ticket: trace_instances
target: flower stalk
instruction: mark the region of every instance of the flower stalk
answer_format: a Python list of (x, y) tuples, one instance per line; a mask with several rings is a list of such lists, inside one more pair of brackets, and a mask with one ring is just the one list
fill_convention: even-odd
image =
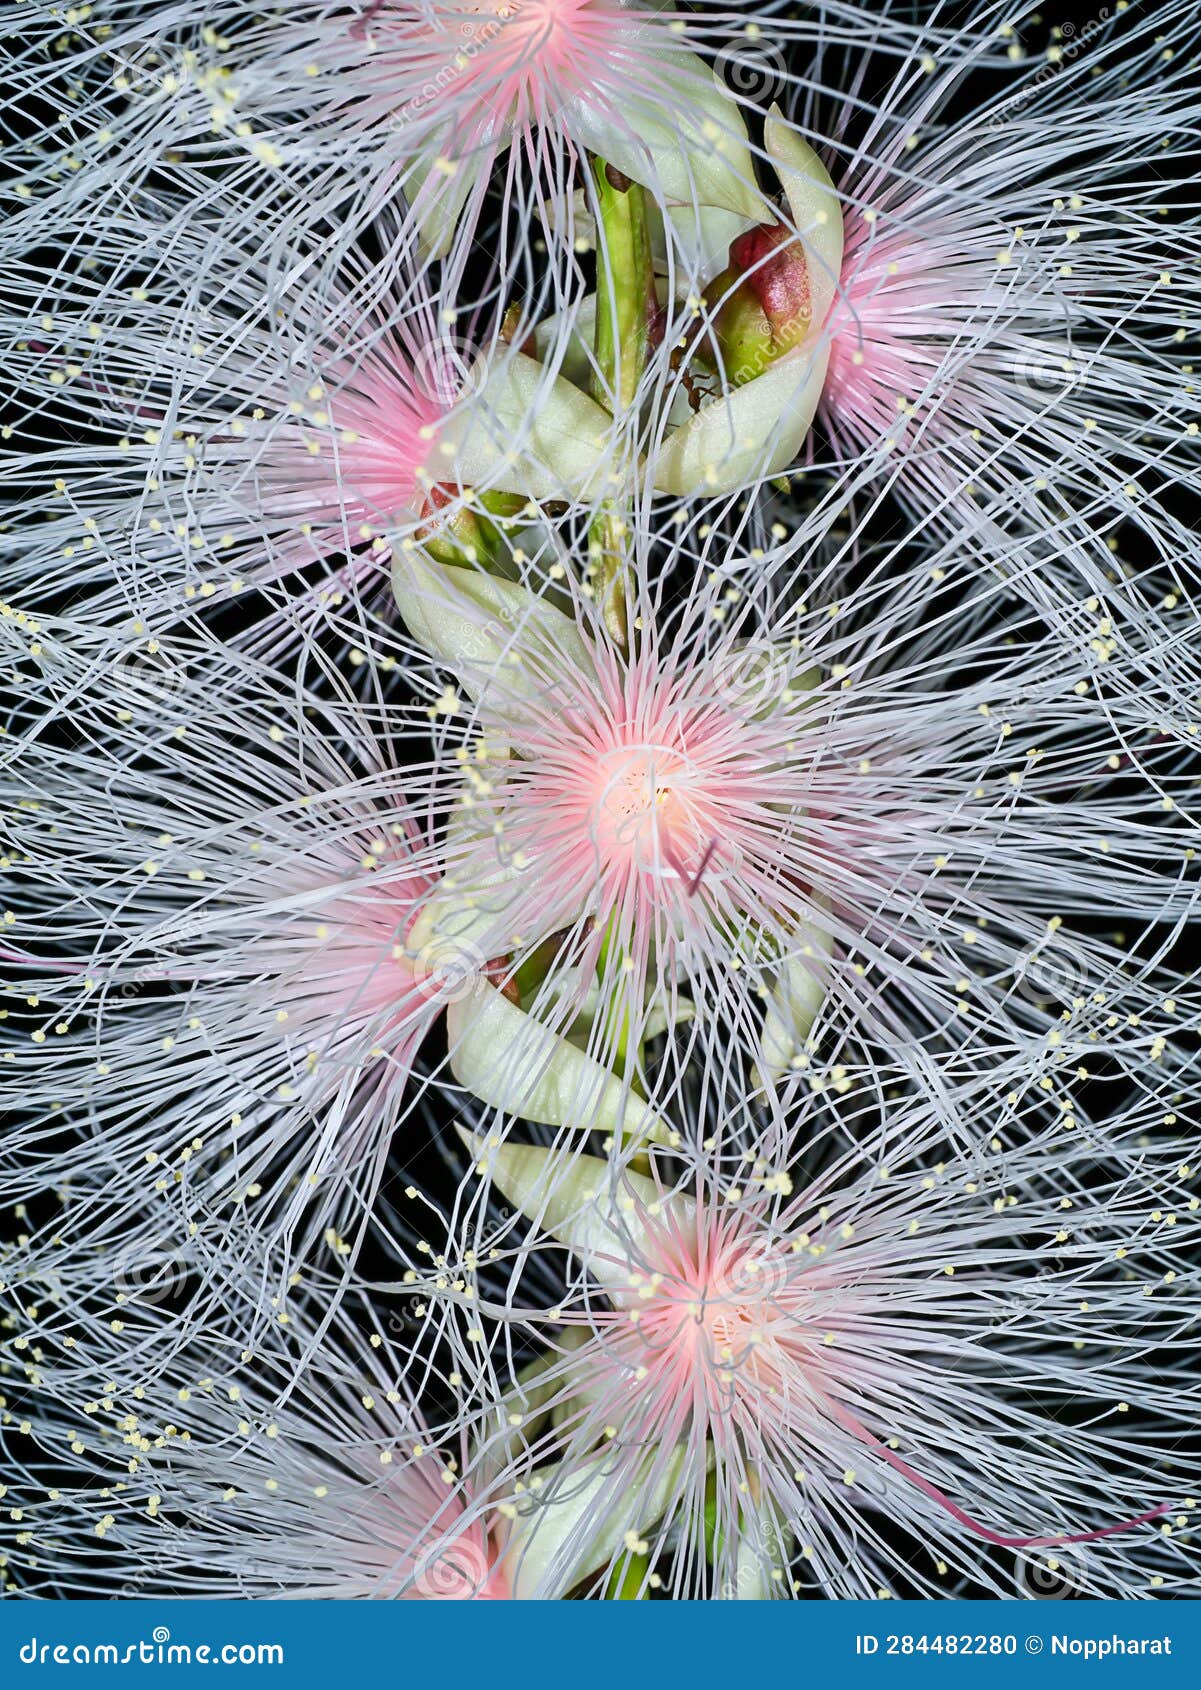
[[(648, 360), (656, 304), (653, 255), (645, 189), (600, 158), (592, 160), (598, 224), (597, 297), (592, 395), (618, 417), (635, 407)], [(627, 651), (629, 634), (626, 606), (626, 522), (612, 501), (605, 502), (593, 523), (590, 534), (590, 559), (601, 600), (605, 625), (621, 650)]]

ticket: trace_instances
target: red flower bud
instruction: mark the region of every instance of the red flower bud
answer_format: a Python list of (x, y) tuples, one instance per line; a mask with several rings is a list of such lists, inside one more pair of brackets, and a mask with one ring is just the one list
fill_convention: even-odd
[(804, 245), (785, 224), (755, 226), (731, 242), (728, 267), (706, 289), (706, 300), (713, 312), (715, 333), (728, 384), (735, 387), (743, 385), (802, 342), (810, 328), (812, 313), (809, 267)]

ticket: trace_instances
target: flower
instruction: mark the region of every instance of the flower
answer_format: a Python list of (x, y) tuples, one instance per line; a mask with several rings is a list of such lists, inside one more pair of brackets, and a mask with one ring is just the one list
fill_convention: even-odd
[[(469, 1309), (496, 1321), (498, 1358), (522, 1326), (542, 1342), (537, 1409), (522, 1430), (541, 1461), (552, 1446), (565, 1473), (601, 1465), (635, 1508), (643, 1452), (678, 1450), (681, 1466), (666, 1506), (645, 1532), (636, 1580), (654, 1576), (673, 1595), (952, 1595), (966, 1582), (1005, 1594), (1002, 1549), (1065, 1555), (1087, 1592), (1131, 1596), (1187, 1580), (1187, 1550), (1151, 1524), (1178, 1510), (1190, 1481), (1171, 1454), (1190, 1413), (1190, 1245), (1174, 1225), (1193, 1202), (1177, 1166), (1181, 1144), (1155, 1131), (1152, 1101), (1114, 1115), (1124, 1152), (1110, 1162), (1053, 1130), (1021, 1142), (981, 1139), (971, 1153), (947, 1157), (925, 1104), (900, 1103), (866, 1143), (813, 1136), (813, 1119), (797, 1120), (789, 1149), (777, 1164), (736, 1158), (724, 1119), (694, 1165), (655, 1161), (649, 1176), (513, 1142), (472, 1142), (479, 1172), (534, 1225), (524, 1244), (505, 1220), (485, 1232), (484, 1243), (504, 1247), (501, 1270), (482, 1269)], [(572, 1253), (565, 1294), (547, 1314), (523, 1296), (529, 1257), (558, 1244)]]
[[(131, 603), (151, 620), (281, 582), (318, 600), (380, 578), (391, 547), (416, 534), (470, 552), (496, 507), (488, 496), (556, 497), (585, 481), (604, 455), (611, 420), (592, 400), (464, 314), (454, 333), (440, 318), (423, 278), (396, 254), (386, 266), (351, 251), (334, 270), (315, 246), (280, 244), (267, 261), (244, 232), (235, 240), (212, 218), (184, 216), (186, 202), (148, 194), (76, 238), (51, 278), (25, 272), (8, 310), (23, 418), (12, 425), (19, 450), (8, 467), (20, 496), (13, 516), (21, 543), (6, 545), (5, 584), (27, 611), (88, 588), (86, 624), (92, 630), (130, 614)], [(48, 486), (45, 441), (64, 423), (87, 440), (55, 451), (56, 478)]]
[[(681, 47), (678, 36), (664, 27), (653, 11), (613, 0), (473, 0), (469, 6), (439, 2), (419, 9), (421, 22), (399, 19), (396, 60), (398, 93), (411, 89), (398, 108), (411, 129), (408, 138), (428, 172), (413, 190), (414, 212), (433, 251), (457, 261), (478, 222), (484, 191), (500, 154), (511, 145), (531, 160), (543, 149), (542, 165), (554, 187), (569, 179), (573, 153), (594, 152), (620, 173), (649, 186), (660, 205), (722, 207), (754, 217), (763, 213), (743, 120), (735, 102), (701, 59)], [(382, 51), (388, 53), (388, 6), (377, 23)]]
[[(459, 779), (442, 835), (443, 879), (421, 909), (416, 933), (510, 961), (504, 977), (522, 1005), (577, 1036), (599, 1063), (655, 1089), (640, 1049), (652, 1035), (697, 1013), (694, 1038), (733, 1072), (745, 1056), (765, 1075), (818, 1086), (849, 1078), (864, 1038), (879, 1061), (924, 1074), (972, 1055), (1021, 1076), (1047, 1053), (1099, 1043), (1121, 1061), (1113, 995), (1139, 1014), (1191, 987), (1163, 955), (1145, 972), (1092, 926), (1096, 918), (1167, 923), (1196, 909), (1186, 785), (1193, 760), (1184, 706), (1135, 652), (1156, 630), (1129, 614), (1125, 655), (1096, 599), (1054, 625), (948, 554), (946, 610), (931, 613), (929, 569), (889, 575), (872, 566), (860, 587), (836, 580), (744, 596), (723, 577), (694, 574), (684, 545), (664, 561), (641, 528), (630, 535), (630, 653), (620, 650), (566, 570), (545, 590), (400, 553), (393, 572), (398, 601), (411, 635), (455, 675), (457, 725), (442, 765)], [(499, 1107), (516, 1107), (506, 1086), (510, 1048), (505, 1039), (484, 1044), (463, 1083)], [(669, 617), (660, 613), (656, 583), (677, 565), (684, 587)], [(454, 1011), (460, 1022), (479, 1011), (496, 986), (483, 982)], [(1173, 854), (1184, 877), (1169, 890), (1159, 869)]]
[[(988, 519), (994, 548), (999, 532), (1056, 533), (1081, 549), (1080, 569), (1101, 536), (1123, 522), (1140, 526), (1163, 556), (1188, 557), (1192, 547), (1173, 496), (1197, 477), (1197, 443), (1182, 322), (1189, 312), (1190, 280), (1178, 256), (1196, 240), (1195, 213), (1175, 209), (1188, 196), (1193, 95), (1184, 66), (1190, 27), (1185, 7), (1097, 19), (1037, 57), (1023, 52), (1016, 25), (1006, 25), (1010, 67), (998, 86), (996, 32), (971, 25), (945, 36), (932, 20), (917, 30), (885, 11), (863, 39), (796, 90), (785, 86), (764, 137), (776, 168), (782, 145), (817, 148), (813, 177), (832, 184), (846, 241), (836, 291), (784, 361), (822, 381), (818, 420), (829, 446), (810, 445), (804, 458), (834, 478), (810, 531), (826, 526), (851, 498), (873, 504), (891, 490), (914, 522), (953, 535)], [(726, 490), (794, 463), (814, 412), (807, 385), (784, 393), (780, 365), (749, 381), (736, 362), (721, 388), (664, 448), (658, 483), (674, 493)], [(693, 338), (711, 362), (720, 359), (737, 303), (772, 267), (734, 242), (730, 270), (708, 289), (709, 311)], [(884, 90), (869, 116), (847, 92), (852, 75)], [(813, 228), (782, 172), (798, 236)], [(701, 435), (707, 450), (681, 458), (688, 429)], [(731, 435), (752, 442), (758, 457), (735, 454)], [(1062, 566), (1048, 553), (1040, 570), (1053, 578)], [(724, 437), (717, 428), (723, 409), (732, 419)]]
[[(498, 965), (472, 942), (416, 928), (441, 871), (440, 849), (430, 839), (403, 709), (379, 715), (342, 687), (298, 689), (263, 660), (179, 634), (84, 677), (84, 666), (61, 657), (75, 746), (39, 742), (62, 705), (43, 688), (28, 741), (9, 774), (12, 855), (22, 866), (2, 954), (16, 981), (2, 1032), (10, 1080), (22, 1090), (23, 1118), (0, 1150), (0, 1191), (10, 1203), (61, 1193), (49, 1219), (25, 1234), (4, 1265), (9, 1291), (52, 1277), (88, 1304), (93, 1246), (105, 1248), (103, 1280), (162, 1301), (195, 1272), (211, 1299), (237, 1265), (226, 1244), (230, 1217), (241, 1215), (282, 1289), (293, 1266), (326, 1249), (346, 1277), (353, 1265), (394, 1134), (404, 1126), (423, 1142), (429, 1130), (417, 1055), (436, 1020), (448, 1016), (449, 1063), (471, 1080), (481, 1043), (495, 1036), (496, 1015), (462, 1016)], [(593, 1058), (489, 988), (490, 998), (512, 1017), (503, 1033), (522, 1073), (513, 1099), (557, 1125), (582, 1106), (634, 1124), (649, 1116)], [(548, 1065), (568, 1079), (549, 1092), (538, 1070)], [(186, 1240), (191, 1267), (177, 1268)]]
[(13, 848), (31, 865), (14, 897), (21, 916), (8, 930), (7, 963), (19, 967), (21, 1013), (6, 1023), (8, 1072), (23, 1094), (26, 1122), (6, 1139), (1, 1180), (9, 1200), (58, 1186), (63, 1206), (8, 1266), (9, 1283), (78, 1253), (80, 1237), (117, 1243), (127, 1273), (140, 1243), (148, 1253), (191, 1235), (217, 1282), (230, 1270), (222, 1252), (229, 1216), (241, 1212), (286, 1259), (358, 1231), (392, 1133), (419, 1101), (408, 1085), (417, 1048), (448, 997), (466, 989), (462, 961), (409, 947), (409, 932), (432, 869), (406, 796), (393, 742), (339, 737), (334, 702), (298, 704), (268, 672), (180, 645), (179, 689), (164, 694), (133, 672), (108, 674), (115, 698), (75, 696), (74, 728), (88, 737), (76, 747), (30, 748), (15, 777), (16, 803)]
[(476, 1489), (467, 1432), (453, 1421), (431, 1429), (405, 1376), (406, 1353), (379, 1330), (368, 1336), (347, 1318), (323, 1334), (314, 1314), (299, 1310), (295, 1326), (269, 1337), (251, 1359), (214, 1329), (206, 1331), (203, 1350), (175, 1356), (168, 1376), (147, 1379), (117, 1356), (104, 1405), (40, 1396), (29, 1428), (51, 1468), (58, 1462), (64, 1436), (72, 1443), (76, 1483), (57, 1482), (47, 1505), (43, 1470), (34, 1464), (21, 1488), (25, 1523), (14, 1553), (24, 1591), (65, 1596), (86, 1593), (138, 1598), (236, 1595), (255, 1599), (505, 1600), (510, 1594), (495, 1536)]
[(795, 461), (823, 393), (830, 353), (829, 312), (838, 290), (844, 243), (843, 213), (827, 172), (815, 152), (774, 106), (764, 121), (765, 147), (781, 181), (788, 203), (787, 220), (753, 226), (730, 244), (730, 264), (706, 289), (711, 312), (701, 319), (708, 336), (700, 341), (702, 355), (715, 367), (720, 389), (668, 434), (653, 466), (655, 487), (678, 496), (726, 493), (777, 474)]
[(296, 0), (263, 12), (170, 0), (25, 1), (6, 10), (1, 340), (13, 397), (2, 433), (15, 511), (0, 536), (2, 868), (0, 1066), (21, 1109), (0, 1143), (7, 1588), (26, 1593), (465, 1600), (949, 1596), (1187, 1592), (1196, 1487), (1181, 1457), (1195, 1414), (1201, 987), (1187, 943), (1198, 909), (1196, 551), (1180, 498), (1197, 477), (1189, 339), (1195, 238), (1189, 0), (1058, 28), (1031, 64), (1018, 26), (899, 4), (606, 0)]
[[(521, 178), (527, 168), (555, 198), (585, 151), (596, 153), (670, 205), (727, 206), (753, 218), (763, 209), (739, 104), (656, 8), (609, 0), (361, 0), (334, 10), (323, 0), (300, 0), (278, 15), (204, 22), (178, 0), (130, 9), (116, 1), (105, 29), (82, 29), (72, 68), (82, 147), (92, 166), (84, 180), (57, 181), (36, 149), (15, 153), (15, 187), (38, 207), (40, 223), (77, 221), (101, 194), (124, 190), (166, 159), (174, 180), (202, 197), (220, 160), (223, 215), (258, 227), (265, 243), (299, 217), (310, 230), (335, 222), (339, 242), (375, 217), (406, 202), (427, 254), (447, 259), (450, 276), (460, 279), (472, 245), (489, 225), (485, 207), (493, 175), (501, 175), (503, 203), (536, 220), (540, 195)], [(42, 60), (36, 26), (50, 9), (34, 3), (25, 22), (33, 41), (17, 63)], [(32, 217), (18, 217), (10, 242), (31, 238)]]
[[(600, 1493), (605, 1477), (560, 1476), (553, 1464), (514, 1491), (508, 1472), (516, 1415), (513, 1397), (503, 1406), (471, 1394), (459, 1373), (441, 1374), (421, 1338), (423, 1304), (411, 1296), (400, 1315), (357, 1295), (331, 1314), (328, 1285), (319, 1278), (299, 1290), (285, 1319), (267, 1327), (253, 1352), (241, 1348), (242, 1334), (261, 1325), (253, 1308), (264, 1296), (252, 1269), (230, 1281), (228, 1301), (180, 1345), (175, 1321), (161, 1312), (147, 1335), (156, 1370), (142, 1373), (143, 1355), (89, 1334), (89, 1366), (104, 1369), (103, 1401), (81, 1401), (81, 1380), (59, 1368), (63, 1329), (38, 1325), (41, 1310), (30, 1304), (20, 1324), (37, 1335), (40, 1367), (25, 1432), (39, 1453), (11, 1475), (21, 1521), (13, 1559), (24, 1590), (66, 1595), (89, 1589), (120, 1596), (237, 1594), (262, 1599), (500, 1600), (566, 1596), (613, 1557), (644, 1521), (638, 1506), (661, 1511), (666, 1489), (653, 1487), (636, 1505)], [(56, 1464), (65, 1439), (81, 1483), (63, 1486)], [(94, 1566), (98, 1538), (103, 1544), (103, 1569)], [(577, 1527), (585, 1515), (591, 1528), (584, 1542)]]

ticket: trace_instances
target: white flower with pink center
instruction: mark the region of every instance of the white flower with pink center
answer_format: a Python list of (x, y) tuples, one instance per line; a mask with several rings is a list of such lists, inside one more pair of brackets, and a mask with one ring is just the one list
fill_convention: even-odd
[[(338, 741), (329, 711), (300, 711), (260, 671), (198, 657), (187, 681), (187, 733), (171, 731), (179, 700), (124, 681), (137, 750), (55, 749), (56, 780), (71, 789), (70, 804), (47, 803), (23, 814), (20, 839), (39, 866), (24, 888), (22, 933), (6, 949), (40, 1016), (13, 1057), (27, 1106), (25, 1125), (6, 1140), (1, 1180), (10, 1200), (39, 1189), (44, 1145), (58, 1136), (58, 1098), (73, 1096), (89, 1130), (61, 1143), (56, 1159), (68, 1201), (46, 1229), (35, 1229), (11, 1267), (10, 1283), (69, 1258), (81, 1238), (106, 1238), (129, 1265), (140, 1243), (151, 1253), (165, 1233), (187, 1232), (207, 1273), (225, 1276), (221, 1253), (231, 1216), (242, 1216), (283, 1259), (309, 1253), (324, 1235), (349, 1236), (380, 1176), (391, 1137), (420, 1102), (410, 1083), (417, 1049), (448, 1001), (470, 988), (461, 959), (410, 946), (411, 925), (435, 875), (386, 743)], [(21, 777), (40, 785), (39, 758), (31, 751)], [(229, 736), (230, 711), (238, 712), (239, 738)], [(103, 864), (103, 892), (87, 877)]]
[[(296, 1298), (288, 1326), (268, 1332), (252, 1358), (219, 1330), (235, 1311), (260, 1294), (250, 1279), (232, 1285), (228, 1300), (206, 1329), (207, 1349), (178, 1350), (162, 1378), (141, 1370), (142, 1358), (119, 1348), (104, 1361), (111, 1383), (102, 1419), (86, 1449), (77, 1434), (78, 1481), (55, 1489), (50, 1512), (36, 1462), (28, 1473), (28, 1533), (17, 1554), (43, 1592), (66, 1595), (103, 1584), (105, 1595), (216, 1597), (233, 1585), (241, 1597), (258, 1599), (505, 1600), (512, 1594), (502, 1564), (507, 1523), (486, 1510), (481, 1473), (463, 1428), (430, 1426), (405, 1375), (411, 1359), (403, 1343), (340, 1316), (324, 1333), (326, 1306)], [(59, 1402), (44, 1401), (35, 1432), (51, 1464), (66, 1427), (88, 1421), (73, 1391), (60, 1385)], [(322, 1335), (319, 1358), (298, 1378), (300, 1357)], [(159, 1311), (159, 1337), (170, 1337), (170, 1326)], [(94, 1566), (97, 1544), (103, 1548), (103, 1568)]]
[[(542, 223), (546, 202), (568, 197), (590, 152), (647, 187), (662, 206), (725, 207), (752, 219), (769, 214), (758, 184), (742, 106), (689, 41), (705, 46), (709, 21), (626, 0), (354, 0), (347, 6), (307, 0), (259, 16), (237, 13), (215, 22), (176, 0), (148, 8), (116, 2), (103, 31), (82, 31), (73, 84), (107, 107), (101, 186), (90, 176), (91, 197), (47, 174), (39, 153), (16, 151), (13, 174), (25, 196), (38, 202), (38, 227), (83, 225), (99, 204), (108, 213), (168, 155), (170, 179), (199, 192), (215, 157), (225, 163), (230, 189), (225, 226), (250, 233), (265, 247), (298, 224), (342, 246), (379, 214), (403, 214), (428, 255), (447, 259), (449, 277), (460, 278), (475, 245), (510, 211)], [(493, 248), (503, 263), (521, 262), (524, 238)], [(34, 0), (26, 24), (35, 38), (44, 7)], [(724, 11), (713, 20), (716, 39), (739, 16)], [(19, 215), (9, 239), (14, 245), (33, 233)]]
[[(47, 1369), (35, 1418), (24, 1428), (35, 1453), (11, 1474), (10, 1496), (27, 1523), (12, 1553), (31, 1589), (62, 1596), (100, 1588), (112, 1595), (215, 1597), (231, 1586), (251, 1599), (477, 1601), (565, 1597), (619, 1560), (626, 1537), (644, 1527), (667, 1500), (662, 1482), (631, 1498), (610, 1495), (606, 1476), (560, 1474), (553, 1462), (524, 1484), (511, 1471), (514, 1408), (475, 1396), (458, 1373), (432, 1371), (414, 1330), (357, 1294), (335, 1313), (322, 1283), (292, 1288), (284, 1318), (267, 1324), (251, 1352), (243, 1341), (256, 1327), (265, 1292), (255, 1272), (232, 1274), (223, 1300), (189, 1325), (163, 1308), (132, 1308), (124, 1335), (70, 1316), (73, 1354), (63, 1346), (69, 1323), (29, 1303), (21, 1327), (44, 1343)], [(77, 1472), (68, 1484), (58, 1470), (47, 1501), (47, 1482), (65, 1441), (72, 1443)], [(80, 1405), (99, 1367), (108, 1381), (103, 1404)], [(451, 1409), (423, 1410), (421, 1391)]]
[[(393, 585), (411, 633), (453, 666), (474, 703), (477, 751), (460, 759), (465, 783), (447, 825), (444, 877), (414, 925), (414, 942), (472, 946), (484, 955), (527, 957), (551, 941), (532, 999), (563, 1030), (583, 1015), (588, 1053), (606, 1069), (635, 1061), (645, 1039), (692, 1014), (687, 992), (729, 1000), (740, 1033), (764, 1017), (723, 980), (737, 958), (773, 995), (763, 1058), (774, 1072), (803, 1040), (824, 992), (830, 944), (813, 912), (819, 893), (781, 855), (781, 842), (803, 817), (809, 781), (799, 757), (800, 737), (814, 718), (819, 673), (799, 651), (723, 643), (708, 657), (687, 660), (668, 637), (648, 636), (641, 655), (628, 660), (596, 630), (520, 585), (458, 568), (435, 568), (414, 554), (397, 559)], [(455, 1072), (477, 1095), (515, 1107), (504, 1058), (471, 1034), (481, 1014), (502, 1023), (511, 1017), (482, 980), (472, 995), (451, 1009)]]
[[(1180, 311), (1190, 287), (1172, 209), (1192, 188), (1187, 140), (1195, 114), (1184, 66), (1184, 10), (1157, 18), (1099, 19), (1041, 60), (1009, 36), (1011, 67), (994, 83), (996, 39), (974, 29), (906, 41), (892, 19), (872, 19), (853, 47), (831, 53), (817, 76), (783, 97), (765, 125), (765, 153), (786, 192), (775, 229), (749, 224), (732, 241), (728, 270), (712, 264), (699, 346), (702, 382), (716, 373), (718, 388), (689, 418), (676, 395), (677, 428), (658, 455), (657, 484), (674, 493), (714, 496), (795, 465), (829, 471), (833, 481), (811, 524), (816, 535), (858, 495), (866, 505), (894, 491), (912, 522), (994, 555), (1014, 528), (1056, 537), (1035, 584), (1103, 568), (1091, 559), (1097, 522), (1137, 524), (1165, 557), (1191, 549), (1175, 494), (1197, 478), (1197, 445)], [(783, 154), (808, 146), (845, 238), (845, 253), (816, 267), (835, 284), (816, 311), (780, 284), (812, 267), (828, 224), (814, 224), (811, 200), (797, 200)], [(869, 118), (846, 89), (878, 71), (880, 92)], [(778, 332), (754, 356), (757, 300)], [(815, 414), (825, 448), (806, 441)]]
[[(926, 574), (799, 601), (785, 594), (762, 615), (717, 575), (687, 579), (679, 604), (661, 616), (640, 534), (630, 602), (634, 649), (621, 651), (587, 597), (551, 580), (542, 589), (403, 553), (394, 563), (394, 588), (409, 634), (455, 676), (454, 729), (433, 794), (441, 812), (443, 878), (423, 907), (414, 934), (508, 962), (452, 1008), (455, 1073), (478, 1096), (523, 1114), (508, 1076), (520, 1062), (504, 1029), (521, 1011), (497, 992), (502, 985), (607, 1071), (640, 1077), (624, 1107), (640, 1119), (655, 1087), (643, 1047), (670, 1027), (729, 1072), (816, 1089), (852, 1087), (863, 1059), (927, 1080), (977, 1051), (995, 1074), (1023, 1072), (1033, 1053), (1106, 1050), (1125, 1067), (1137, 1057), (1106, 1002), (1116, 969), (1135, 982), (1124, 952), (1073, 934), (1105, 910), (1145, 925), (1192, 911), (1197, 894), (1183, 879), (1168, 897), (1153, 866), (1169, 839), (1190, 850), (1194, 824), (1175, 810), (1187, 791), (1188, 733), (1158, 725), (1178, 709), (1170, 688), (1146, 687), (1136, 618), (1128, 621), (1129, 657), (1107, 671), (1104, 703), (1092, 693), (1099, 621), (1086, 607), (1056, 627), (994, 586), (977, 588), (932, 625)], [(1106, 775), (1130, 824), (1118, 848)], [(943, 1095), (948, 1132), (961, 1132), (951, 1094)], [(548, 1072), (543, 1049), (522, 1082)], [(1135, 817), (1168, 818), (1143, 835)], [(1055, 976), (1041, 1001), (1032, 976)], [(616, 1102), (596, 1125), (614, 1131)]]
[[(724, 1122), (693, 1171), (644, 1175), (589, 1157), (475, 1138), (475, 1172), (535, 1224), (523, 1245), (508, 1221), (491, 1229), (507, 1267), (481, 1270), (479, 1295), (502, 1329), (526, 1324), (546, 1348), (527, 1436), (532, 1452), (558, 1446), (563, 1473), (608, 1473), (610, 1489), (631, 1494), (647, 1482), (646, 1452), (679, 1453), (669, 1502), (651, 1532), (650, 1562), (674, 1594), (786, 1595), (814, 1582), (828, 1595), (873, 1595), (895, 1577), (934, 1590), (948, 1568), (976, 1568), (979, 1547), (1076, 1555), (1092, 1589), (1134, 1589), (1155, 1562), (1180, 1560), (1157, 1526), (1174, 1509), (1181, 1480), (1164, 1463), (1154, 1435), (1128, 1436), (1113, 1404), (1119, 1397), (1170, 1423), (1186, 1384), (1190, 1340), (1182, 1303), (1156, 1323), (1163, 1367), (1145, 1352), (1146, 1297), (1113, 1260), (1118, 1239), (1159, 1278), (1166, 1248), (1175, 1280), (1189, 1247), (1163, 1224), (1144, 1230), (1139, 1218), (1179, 1148), (1163, 1136), (1145, 1161), (1106, 1160), (1060, 1137), (945, 1159), (930, 1115), (905, 1104), (866, 1167), (861, 1146), (809, 1148), (817, 1173), (804, 1178), (805, 1145), (774, 1166), (728, 1156)], [(562, 1245), (573, 1254), (566, 1295), (544, 1314), (538, 1259)], [(1127, 1157), (1152, 1119), (1138, 1104), (1120, 1122)], [(909, 1538), (924, 1548), (910, 1567)]]
[[(491, 492), (555, 499), (586, 489), (599, 475), (613, 423), (593, 400), (465, 314), (455, 328), (442, 320), (420, 275), (398, 255), (385, 266), (353, 254), (331, 269), (319, 249), (290, 244), (267, 261), (216, 239), (216, 228), (197, 218), (181, 231), (170, 226), (177, 201), (146, 195), (135, 215), (82, 232), (52, 280), (21, 276), (8, 303), (19, 392), (10, 471), (17, 521), (37, 511), (31, 541), (0, 565), (0, 583), (29, 606), (86, 590), (89, 626), (129, 615), (131, 603), (153, 621), (219, 593), (223, 602), (250, 587), (290, 586), (309, 569), (313, 599), (382, 579), (390, 548), (415, 535), (453, 534)], [(47, 488), (42, 413), (51, 402), (89, 432), (88, 443), (59, 453), (60, 476)]]

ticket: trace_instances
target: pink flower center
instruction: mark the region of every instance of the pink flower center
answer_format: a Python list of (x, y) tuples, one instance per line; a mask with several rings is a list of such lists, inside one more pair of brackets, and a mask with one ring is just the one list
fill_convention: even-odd
[(713, 1254), (704, 1260), (700, 1251), (672, 1242), (660, 1271), (636, 1277), (626, 1298), (639, 1340), (662, 1385), (669, 1384), (680, 1401), (722, 1401), (756, 1399), (764, 1392), (774, 1393), (807, 1342), (794, 1290), (786, 1305), (779, 1298), (788, 1288), (788, 1269), (781, 1255), (756, 1241), (734, 1236), (725, 1241), (718, 1239)]
[(546, 120), (551, 106), (586, 90), (594, 80), (599, 55), (603, 61), (613, 52), (613, 25), (622, 17), (619, 0), (442, 0), (436, 7), (437, 27), (424, 42), (428, 100), (439, 94), (463, 105), (463, 124), (489, 129), (488, 116), (521, 126)]
[(594, 771), (595, 790), (589, 819), (599, 848), (612, 863), (623, 862), (636, 871), (652, 871), (672, 862), (674, 837), (683, 847), (686, 841), (695, 841), (703, 808), (690, 799), (689, 786), (696, 781), (685, 757), (666, 746), (625, 747), (600, 756)]
[(610, 907), (634, 890), (652, 907), (680, 913), (698, 898), (740, 901), (728, 884), (738, 879), (744, 856), (759, 844), (759, 817), (772, 792), (762, 770), (778, 748), (752, 722), (720, 707), (639, 710), (618, 697), (600, 712), (592, 700), (541, 721), (507, 794), (506, 834), (531, 860), (540, 859), (560, 885), (599, 889), (600, 903)]
[(915, 403), (947, 350), (963, 332), (962, 305), (971, 301), (972, 266), (936, 229), (919, 232), (900, 219), (870, 221), (848, 207), (840, 292), (827, 319), (833, 341), (822, 406), (835, 432), (856, 448), (873, 443), (896, 422), (898, 398)]

